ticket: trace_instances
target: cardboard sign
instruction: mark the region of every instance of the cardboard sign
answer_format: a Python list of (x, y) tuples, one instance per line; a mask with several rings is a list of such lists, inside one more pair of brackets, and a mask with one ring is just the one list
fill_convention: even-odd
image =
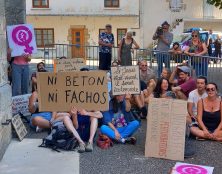
[(150, 100), (148, 113), (147, 120), (147, 132), (146, 136), (145, 155), (147, 157), (152, 157), (168, 159), (175, 160), (184, 161), (184, 153), (185, 133), (187, 109), (187, 102), (182, 100), (166, 99), (162, 98), (158, 99), (154, 98)]
[(108, 92), (106, 72), (104, 71), (95, 71), (83, 72), (79, 71), (77, 72), (72, 72), (50, 73), (37, 73), (37, 79), (38, 93), (39, 107), (40, 111), (69, 111), (72, 105), (78, 108), (83, 108), (87, 110), (91, 110), (104, 111), (108, 110)]
[(54, 72), (63, 72), (78, 71), (84, 66), (85, 66), (85, 64), (84, 59), (80, 58), (74, 58), (70, 59), (64, 59), (54, 60), (55, 66)]
[(18, 135), (19, 140), (22, 141), (27, 134), (27, 132), (26, 128), (21, 119), (19, 115), (16, 115), (12, 117), (12, 124), (15, 130), (17, 135)]
[(21, 95), (12, 97), (12, 114), (15, 115), (20, 113), (24, 115), (25, 116), (31, 115), (31, 112), (30, 114), (28, 106), (29, 104), (29, 97), (32, 95), (30, 94), (24, 94), (26, 95)]
[(140, 94), (140, 84), (139, 67), (137, 66), (118, 66), (116, 67), (111, 67), (111, 71), (112, 75), (111, 79), (112, 81), (112, 94), (115, 95), (123, 95), (127, 93), (125, 92), (129, 92), (131, 94)]
[(13, 57), (17, 56), (21, 56), (23, 54), (32, 54), (37, 53), (37, 49), (35, 36), (33, 26), (29, 24), (19, 24), (21, 25), (17, 25), (7, 26), (7, 34), (9, 46), (12, 50), (11, 55)]
[(205, 166), (199, 165), (190, 164), (177, 162), (174, 168), (173, 169), (172, 174), (189, 174), (193, 173), (200, 174), (213, 174), (214, 167)]

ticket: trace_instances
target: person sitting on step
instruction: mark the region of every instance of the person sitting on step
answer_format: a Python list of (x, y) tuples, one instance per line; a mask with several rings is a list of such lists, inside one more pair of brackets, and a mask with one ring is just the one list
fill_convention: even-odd
[(130, 101), (131, 95), (129, 94), (125, 94), (127, 95), (121, 95), (113, 96), (109, 104), (110, 105), (109, 109), (110, 110), (103, 113), (104, 119), (103, 118), (104, 123), (101, 127), (100, 129), (101, 133), (106, 135), (110, 138), (117, 141), (117, 142), (122, 143), (124, 144), (128, 142), (134, 144), (136, 143), (136, 138), (131, 135), (138, 129), (140, 125), (139, 121), (135, 120), (131, 112), (130, 113), (131, 106)]
[(218, 88), (216, 84), (214, 83), (208, 83), (206, 89), (208, 96), (205, 98), (198, 101), (197, 108), (197, 119), (198, 125), (193, 125), (190, 130), (192, 131), (190, 132), (198, 138), (196, 139), (208, 139), (222, 142), (222, 103), (220, 97), (218, 97)]

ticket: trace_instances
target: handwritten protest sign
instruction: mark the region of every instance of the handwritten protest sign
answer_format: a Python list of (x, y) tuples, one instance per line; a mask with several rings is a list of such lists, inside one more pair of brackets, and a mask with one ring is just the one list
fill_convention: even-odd
[(195, 174), (193, 173), (198, 174), (213, 174), (214, 167), (205, 166), (199, 165), (190, 164), (177, 162), (174, 168), (173, 169), (172, 174), (192, 174), (190, 173)]
[(111, 80), (112, 78), (112, 94), (115, 95), (122, 95), (127, 93), (125, 92), (128, 92), (132, 94), (139, 94), (140, 92), (140, 82), (139, 71), (139, 67), (137, 66), (118, 66), (116, 67), (111, 67), (111, 71), (112, 75)]
[(147, 157), (152, 157), (184, 161), (184, 152), (185, 134), (187, 107), (187, 101), (160, 98), (160, 99), (154, 98), (150, 100), (147, 121), (147, 132), (146, 136), (145, 155)]
[(33, 26), (29, 24), (19, 24), (21, 25), (17, 25), (7, 26), (7, 34), (9, 45), (9, 46), (12, 50), (11, 55), (12, 57), (16, 56), (20, 56), (23, 54), (32, 54), (37, 53), (37, 49), (35, 36)]
[(19, 115), (16, 115), (12, 117), (12, 124), (15, 130), (17, 135), (18, 135), (19, 140), (22, 141), (25, 136), (26, 136), (27, 132), (26, 128), (21, 119)]
[(104, 71), (92, 71), (88, 72), (84, 71), (79, 71), (77, 72), (72, 72), (50, 73), (38, 73), (37, 75), (38, 83), (37, 81), (38, 88), (39, 98), (39, 107), (40, 111), (69, 111), (72, 105), (78, 108), (83, 108), (87, 110), (96, 110), (103, 111), (108, 110), (108, 94), (106, 72)]
[(15, 115), (20, 113), (24, 115), (24, 116), (31, 115), (31, 113), (30, 113), (28, 108), (29, 102), (29, 97), (32, 95), (30, 94), (24, 94), (26, 95), (21, 95), (12, 97), (12, 114)]
[(54, 72), (63, 72), (78, 71), (84, 66), (85, 66), (85, 64), (84, 59), (80, 58), (75, 58), (71, 59), (63, 59), (55, 60), (54, 63), (56, 64), (55, 67)]

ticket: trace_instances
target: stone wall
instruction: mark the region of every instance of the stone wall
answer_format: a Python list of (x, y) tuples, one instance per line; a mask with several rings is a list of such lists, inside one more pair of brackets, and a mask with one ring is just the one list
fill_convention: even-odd
[(7, 125), (2, 125), (2, 123), (5, 123), (7, 119), (11, 119), (12, 114), (11, 109), (11, 86), (8, 84), (7, 69), (6, 42), (6, 31), (5, 12), (5, 5), (4, 0), (0, 0), (0, 160), (1, 160), (7, 147), (10, 142), (11, 138), (11, 124)]

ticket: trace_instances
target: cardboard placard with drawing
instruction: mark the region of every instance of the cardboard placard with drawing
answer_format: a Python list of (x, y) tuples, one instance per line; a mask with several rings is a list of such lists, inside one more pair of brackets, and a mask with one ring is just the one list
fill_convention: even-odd
[(159, 98), (152, 98), (149, 104), (149, 107), (147, 119), (147, 132), (146, 136), (145, 155), (147, 157), (151, 157), (168, 159), (175, 160), (183, 161), (184, 159), (185, 134), (186, 124), (187, 106), (187, 102), (182, 100), (169, 99)]
[(62, 59), (54, 60), (54, 64), (55, 64), (54, 68), (54, 72), (65, 72), (76, 71), (80, 71), (80, 70), (84, 65), (85, 67), (85, 62), (83, 58), (73, 58), (71, 59)]

